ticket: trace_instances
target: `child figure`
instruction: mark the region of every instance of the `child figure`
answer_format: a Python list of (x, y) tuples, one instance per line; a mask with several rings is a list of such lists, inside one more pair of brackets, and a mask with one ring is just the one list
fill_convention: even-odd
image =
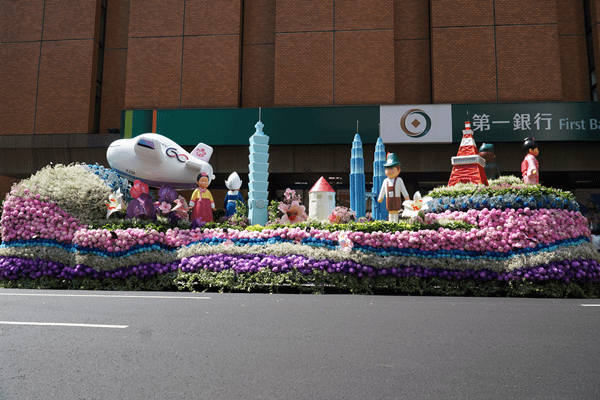
[(404, 196), (405, 200), (410, 200), (409, 196), (402, 179), (399, 176), (401, 169), (401, 165), (395, 153), (388, 153), (386, 162), (384, 165), (386, 178), (383, 182), (378, 199), (379, 204), (383, 202), (383, 198), (386, 197), (386, 207), (388, 211), (388, 221), (398, 222), (399, 218), (398, 214), (402, 207), (401, 194)]
[(190, 201), (190, 207), (192, 210), (191, 221), (198, 219), (205, 223), (213, 221), (212, 211), (215, 210), (215, 206), (213, 198), (211, 194), (207, 189), (210, 183), (208, 173), (202, 172), (197, 177), (197, 182), (198, 188), (192, 194)]
[(535, 138), (526, 138), (523, 144), (523, 148), (527, 153), (521, 165), (521, 170), (523, 178), (525, 184), (539, 184), (539, 163), (536, 157), (539, 155), (539, 151), (538, 146), (534, 139)]
[(498, 166), (495, 162), (495, 158), (494, 145), (487, 143), (483, 143), (479, 150), (479, 154), (486, 162), (484, 169), (486, 176), (488, 180), (494, 179), (498, 179), (500, 176), (500, 172)]
[(244, 200), (239, 190), (241, 188), (242, 182), (239, 176), (236, 172), (233, 172), (228, 178), (225, 182), (226, 186), (229, 190), (224, 200), (225, 216), (230, 217), (236, 213), (236, 202), (239, 201), (243, 202)]

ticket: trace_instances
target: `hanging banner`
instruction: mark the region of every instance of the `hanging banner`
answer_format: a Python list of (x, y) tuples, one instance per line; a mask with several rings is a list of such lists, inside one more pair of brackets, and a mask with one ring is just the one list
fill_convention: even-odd
[(448, 143), (452, 142), (452, 121), (451, 119), (452, 111), (450, 103), (443, 105), (384, 105), (380, 106), (380, 119), (381, 137), (385, 144), (404, 143)]

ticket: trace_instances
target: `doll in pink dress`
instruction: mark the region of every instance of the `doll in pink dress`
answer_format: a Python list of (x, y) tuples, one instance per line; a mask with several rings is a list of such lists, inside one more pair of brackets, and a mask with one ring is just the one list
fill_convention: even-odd
[(521, 170), (523, 178), (525, 184), (539, 184), (539, 163), (536, 157), (539, 155), (539, 150), (537, 144), (533, 138), (526, 138), (523, 144), (523, 148), (527, 153), (521, 165)]
[(212, 211), (215, 210), (215, 206), (213, 198), (208, 188), (210, 182), (208, 174), (204, 173), (200, 173), (197, 177), (197, 183), (198, 187), (192, 194), (190, 202), (190, 206), (192, 209), (191, 221), (195, 221), (196, 219), (200, 219), (205, 223), (214, 221)]

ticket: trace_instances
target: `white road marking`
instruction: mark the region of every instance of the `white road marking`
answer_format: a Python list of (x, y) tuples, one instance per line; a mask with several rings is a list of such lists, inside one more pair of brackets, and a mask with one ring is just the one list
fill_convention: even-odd
[(580, 304), (581, 306), (586, 307), (600, 307), (600, 304)]
[(45, 326), (56, 326), (79, 327), (102, 328), (124, 329), (129, 327), (129, 325), (112, 325), (90, 324), (64, 323), (39, 322), (27, 322), (5, 321), (0, 321), (0, 325), (4, 324), (5, 325), (22, 325)]
[(0, 295), (13, 296), (38, 296), (45, 297), (43, 296), (54, 297), (84, 297), (107, 298), (139, 298), (162, 299), (210, 299), (210, 297), (188, 296), (160, 296), (138, 295), (112, 295), (78, 294), (60, 294), (38, 293), (4, 293), (0, 291)]

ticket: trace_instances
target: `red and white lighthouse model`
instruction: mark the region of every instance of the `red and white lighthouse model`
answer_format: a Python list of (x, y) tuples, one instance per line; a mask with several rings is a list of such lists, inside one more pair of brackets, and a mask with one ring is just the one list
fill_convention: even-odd
[(448, 186), (452, 186), (458, 183), (471, 183), (489, 185), (484, 170), (485, 160), (480, 156), (473, 137), (470, 120), (465, 123), (465, 128), (457, 156), (451, 159), (453, 167)]

